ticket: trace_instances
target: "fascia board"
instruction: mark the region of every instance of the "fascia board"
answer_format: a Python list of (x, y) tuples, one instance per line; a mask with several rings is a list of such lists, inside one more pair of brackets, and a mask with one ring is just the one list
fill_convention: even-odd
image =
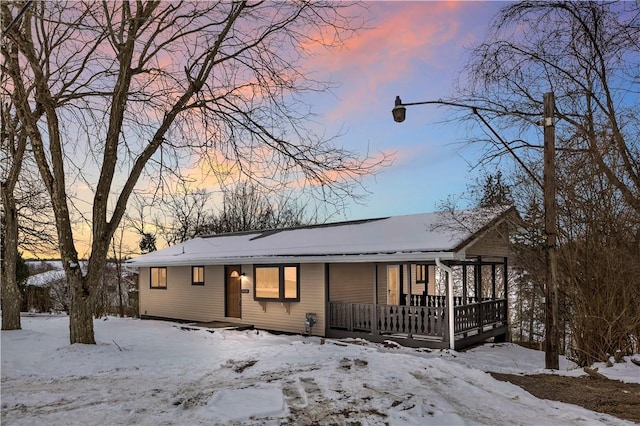
[(257, 256), (235, 257), (208, 259), (202, 258), (162, 259), (143, 262), (132, 262), (127, 265), (133, 267), (172, 266), (209, 265), (254, 264), (310, 263), (364, 263), (377, 262), (381, 263), (406, 262), (433, 261), (437, 258), (444, 260), (460, 260), (464, 259), (463, 253), (445, 252), (420, 252), (404, 253), (400, 252), (387, 254), (333, 255), (287, 256)]

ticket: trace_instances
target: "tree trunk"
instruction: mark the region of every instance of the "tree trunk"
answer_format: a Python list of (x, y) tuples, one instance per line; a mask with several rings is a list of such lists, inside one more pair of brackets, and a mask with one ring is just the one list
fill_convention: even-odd
[[(115, 263), (116, 275), (118, 290), (117, 288), (118, 293), (119, 311), (119, 316), (124, 318), (124, 310), (122, 288), (122, 256), (118, 257), (116, 251), (115, 242), (113, 248), (114, 259)], [(120, 255), (122, 254), (122, 250), (120, 250)], [(121, 240), (122, 242), (122, 235)]]
[(7, 187), (3, 187), (2, 196), (2, 202), (5, 214), (3, 228), (2, 265), (1, 288), (2, 330), (17, 330), (21, 329), (20, 313), (21, 301), (21, 295), (17, 283), (16, 268), (16, 264), (18, 256), (18, 235), (17, 212), (14, 200), (12, 194), (8, 194), (3, 190)]
[(518, 292), (518, 296), (517, 301), (518, 307), (519, 339), (520, 342), (523, 342), (523, 329), (524, 325), (523, 310), (523, 300), (522, 283), (519, 283), (518, 286), (519, 287)]
[(70, 291), (70, 310), (69, 314), (70, 318), (69, 324), (70, 334), (70, 343), (95, 344), (93, 324), (93, 307), (91, 293), (87, 282), (87, 278), (82, 276), (79, 266), (75, 266), (70, 273), (67, 273), (67, 277)]
[(529, 342), (531, 345), (534, 341), (534, 325), (536, 317), (537, 317), (536, 312), (536, 293), (534, 289), (532, 289), (531, 296), (531, 302), (529, 314)]
[(122, 273), (120, 264), (120, 260), (116, 261), (118, 266), (116, 267), (117, 273), (118, 292), (119, 304), (119, 316), (121, 317), (125, 317), (123, 300), (122, 285)]

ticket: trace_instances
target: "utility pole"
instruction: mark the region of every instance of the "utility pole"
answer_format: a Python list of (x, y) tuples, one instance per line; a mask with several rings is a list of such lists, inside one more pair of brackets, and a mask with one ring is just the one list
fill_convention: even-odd
[(543, 175), (545, 222), (545, 246), (546, 280), (545, 303), (546, 307), (545, 326), (545, 369), (559, 369), (559, 343), (558, 310), (557, 256), (556, 251), (557, 225), (556, 196), (555, 155), (555, 129), (554, 118), (555, 102), (553, 92), (546, 92), (543, 97), (544, 113), (544, 164)]

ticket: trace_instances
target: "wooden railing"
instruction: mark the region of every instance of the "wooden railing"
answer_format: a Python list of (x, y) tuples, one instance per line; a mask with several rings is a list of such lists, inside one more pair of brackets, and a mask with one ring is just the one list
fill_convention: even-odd
[(396, 333), (412, 335), (443, 337), (446, 329), (445, 314), (445, 307), (381, 305), (335, 302), (330, 302), (329, 323), (330, 328), (384, 334), (392, 334)]
[(506, 299), (498, 299), (454, 307), (454, 332), (457, 334), (466, 332), (472, 330), (480, 329), (488, 325), (507, 324), (507, 303)]
[[(364, 304), (360, 303), (330, 302), (329, 313), (329, 327), (333, 329), (339, 329), (357, 332), (417, 335), (423, 336), (444, 337), (447, 331), (446, 312), (446, 306), (409, 306)], [(474, 330), (481, 330), (486, 326), (507, 325), (507, 305), (506, 299), (498, 299), (460, 305), (454, 305), (454, 333), (459, 334)]]
[[(408, 296), (410, 306), (442, 307), (446, 307), (447, 296), (432, 295), (418, 294), (413, 294)], [(467, 304), (478, 303), (478, 297), (468, 297), (465, 299), (461, 296), (454, 296), (454, 306), (459, 306)]]
[(382, 333), (398, 333), (416, 335), (443, 337), (445, 332), (445, 307), (407, 306), (385, 305), (377, 305), (377, 310), (378, 330)]

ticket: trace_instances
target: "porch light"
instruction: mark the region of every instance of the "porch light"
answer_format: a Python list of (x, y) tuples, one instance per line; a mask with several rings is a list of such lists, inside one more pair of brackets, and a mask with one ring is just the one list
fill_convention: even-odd
[(244, 272), (240, 273), (237, 272), (239, 271), (234, 270), (230, 275), (231, 278), (238, 278), (246, 276), (246, 274)]

